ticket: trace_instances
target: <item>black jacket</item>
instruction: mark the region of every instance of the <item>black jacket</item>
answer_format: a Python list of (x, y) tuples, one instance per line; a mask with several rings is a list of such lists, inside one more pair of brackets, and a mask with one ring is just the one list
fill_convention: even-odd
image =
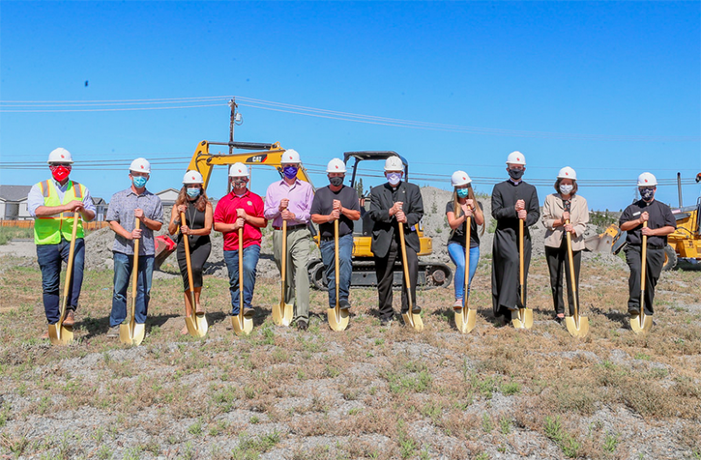
[[(398, 238), (397, 222), (395, 216), (389, 217), (389, 210), (394, 204), (392, 187), (387, 183), (371, 189), (371, 207), (369, 214), (374, 223), (372, 233), (372, 240), (371, 249), (375, 257), (386, 257), (388, 253), (393, 238)], [(404, 226), (406, 244), (418, 253), (420, 249), (420, 241), (417, 233), (418, 225), (424, 213), (423, 202), (419, 186), (401, 181), (397, 190), (399, 198), (397, 201), (403, 201), (403, 210), (406, 215), (407, 222)]]

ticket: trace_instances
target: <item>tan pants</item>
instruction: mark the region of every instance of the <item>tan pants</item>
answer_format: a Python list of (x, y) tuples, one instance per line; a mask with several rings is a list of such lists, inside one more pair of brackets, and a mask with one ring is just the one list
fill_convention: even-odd
[[(294, 320), (300, 320), (309, 321), (309, 280), (307, 270), (310, 253), (310, 246), (312, 242), (310, 231), (304, 226), (288, 229), (287, 236), (286, 285), (285, 290), (285, 302), (294, 305)], [(282, 230), (274, 230), (273, 239), (274, 258), (279, 271), (282, 273)]]

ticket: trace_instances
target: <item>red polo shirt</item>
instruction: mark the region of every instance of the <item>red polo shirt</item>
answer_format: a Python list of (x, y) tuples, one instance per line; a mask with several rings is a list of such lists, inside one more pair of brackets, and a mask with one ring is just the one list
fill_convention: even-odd
[[(264, 209), (264, 203), (260, 196), (248, 190), (243, 196), (239, 197), (232, 192), (228, 194), (220, 199), (216, 207), (213, 218), (214, 222), (229, 224), (235, 223), (237, 216), (237, 209), (241, 208), (249, 215), (256, 217), (263, 217)], [(261, 240), (262, 236), (261, 229), (246, 222), (243, 229), (243, 248), (253, 245), (261, 246)], [(224, 250), (238, 250), (238, 231), (223, 233), (224, 241)], [(267, 225), (267, 219), (264, 224)]]

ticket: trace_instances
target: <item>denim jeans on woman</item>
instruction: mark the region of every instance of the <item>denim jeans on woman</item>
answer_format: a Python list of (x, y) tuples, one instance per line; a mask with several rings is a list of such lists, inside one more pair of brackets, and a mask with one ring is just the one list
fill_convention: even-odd
[[(450, 243), (448, 246), (449, 255), (456, 267), (454, 278), (455, 296), (456, 299), (464, 299), (465, 269), (465, 247), (458, 243)], [(480, 256), (479, 246), (470, 248), (470, 262), (469, 273), (468, 296), (471, 283), (476, 271)]]
[[(127, 290), (132, 279), (133, 256), (118, 252), (114, 252), (114, 285), (112, 305), (112, 309), (110, 315), (110, 327), (118, 326), (123, 323), (127, 316), (127, 296), (131, 298), (131, 290)], [(154, 265), (154, 255), (139, 255), (138, 262), (137, 289), (137, 293), (135, 305), (135, 320), (137, 324), (144, 324), (147, 316)]]
[[(256, 275), (256, 269), (259, 258), (260, 250), (260, 246), (256, 244), (243, 248), (243, 290), (244, 294), (243, 298), (244, 304), (244, 308), (251, 308), (253, 294), (255, 285)], [(230, 251), (224, 250), (224, 258), (228, 271), (230, 283), (230, 290), (232, 309), (231, 315), (238, 315), (240, 307), (239, 268), (239, 250)]]

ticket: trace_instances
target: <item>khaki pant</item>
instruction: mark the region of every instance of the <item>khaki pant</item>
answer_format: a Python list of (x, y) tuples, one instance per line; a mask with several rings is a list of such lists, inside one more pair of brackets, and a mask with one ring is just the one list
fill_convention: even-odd
[[(307, 265), (309, 261), (311, 240), (311, 232), (304, 226), (300, 226), (288, 230), (287, 235), (286, 285), (285, 290), (285, 302), (294, 305), (294, 320), (300, 320), (309, 321), (309, 280), (307, 270)], [(274, 230), (273, 239), (274, 258), (279, 271), (282, 273), (282, 230)]]

